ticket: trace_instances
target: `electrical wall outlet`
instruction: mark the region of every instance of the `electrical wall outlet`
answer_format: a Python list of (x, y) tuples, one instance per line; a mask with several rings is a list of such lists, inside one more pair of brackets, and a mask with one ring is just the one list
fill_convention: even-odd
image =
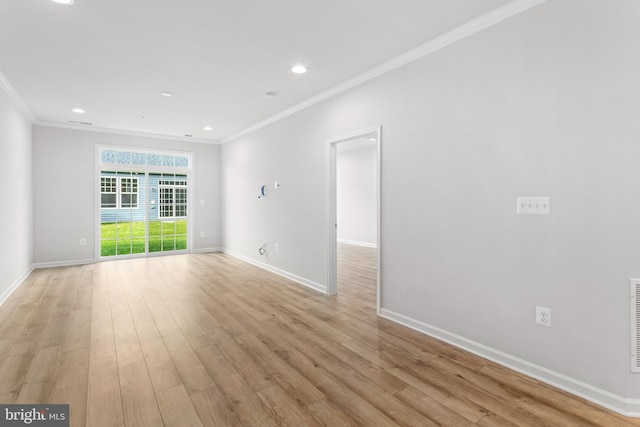
[(279, 244), (277, 243), (275, 243), (275, 252), (278, 252), (279, 250)]
[(203, 238), (205, 237), (205, 232), (203, 231), (200, 232), (200, 237)]
[(86, 246), (87, 244), (87, 239), (85, 238), (81, 238), (80, 241), (80, 245), (82, 246)]
[(536, 309), (536, 323), (547, 327), (551, 327), (552, 325), (552, 316), (551, 309), (543, 307), (537, 306)]

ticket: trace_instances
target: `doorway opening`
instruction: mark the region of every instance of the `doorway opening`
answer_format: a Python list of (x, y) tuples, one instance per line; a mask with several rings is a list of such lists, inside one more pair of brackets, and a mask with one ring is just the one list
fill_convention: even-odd
[(380, 262), (381, 246), (380, 235), (380, 177), (381, 127), (374, 127), (328, 140), (328, 213), (327, 236), (328, 269), (327, 294), (337, 294), (341, 280), (352, 280), (353, 276), (339, 274), (340, 265), (350, 264), (349, 271), (366, 281), (367, 277), (375, 279), (376, 313), (380, 312)]
[(101, 259), (116, 257), (128, 257), (187, 252), (190, 247), (189, 221), (190, 203), (190, 185), (191, 155), (180, 153), (162, 153), (100, 147), (98, 151), (98, 175), (99, 191), (97, 227), (98, 233), (96, 252)]

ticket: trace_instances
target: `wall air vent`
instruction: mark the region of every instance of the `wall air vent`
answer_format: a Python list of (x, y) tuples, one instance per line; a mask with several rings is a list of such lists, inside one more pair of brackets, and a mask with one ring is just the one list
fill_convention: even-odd
[(630, 287), (631, 334), (631, 372), (640, 373), (640, 279), (629, 279)]
[(92, 126), (92, 123), (69, 120), (68, 122), (72, 124), (80, 125), (91, 126)]

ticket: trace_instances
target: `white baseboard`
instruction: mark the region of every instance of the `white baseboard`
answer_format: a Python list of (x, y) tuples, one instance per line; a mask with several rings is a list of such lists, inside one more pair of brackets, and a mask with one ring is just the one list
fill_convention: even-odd
[[(112, 259), (106, 258), (100, 259), (89, 259), (75, 260), (61, 261), (38, 263), (34, 264), (33, 268), (37, 269), (46, 268), (63, 267), (67, 266), (82, 265), (97, 263), (103, 261), (113, 261), (123, 259), (145, 258), (145, 254), (138, 254), (131, 256), (125, 256), (121, 258)], [(219, 247), (207, 248), (193, 249), (192, 253), (206, 253), (223, 252), (223, 248)], [(164, 256), (168, 254), (161, 252), (152, 254), (149, 256)], [(183, 251), (181, 252), (185, 254), (189, 252)]]
[(341, 243), (353, 245), (366, 247), (373, 248), (377, 248), (377, 244), (350, 240), (346, 239), (337, 239), (337, 243)]
[(212, 253), (219, 252), (223, 252), (223, 248), (219, 247), (214, 247), (216, 248), (205, 248), (195, 249), (191, 252), (195, 254)]
[(12, 283), (8, 289), (0, 295), (0, 305), (1, 307), (4, 303), (10, 296), (26, 279), (30, 275), (34, 268), (32, 265), (22, 276)]
[[(560, 389), (585, 399), (591, 402), (628, 417), (640, 418), (640, 399), (631, 399), (623, 397), (535, 364), (436, 327), (392, 311), (382, 308), (380, 312), (380, 316), (489, 360)], [(317, 283), (259, 261), (223, 248), (209, 248), (196, 250), (195, 253), (223, 252), (229, 255), (286, 278), (319, 292), (326, 293), (326, 286)], [(42, 263), (35, 264), (9, 287), (0, 297), (0, 307), (9, 297), (24, 281), (34, 269), (88, 264), (95, 263), (95, 259)]]
[(322, 285), (307, 279), (288, 272), (251, 258), (238, 253), (236, 253), (227, 249), (223, 249), (222, 252), (246, 262), (291, 280), (319, 292), (326, 294), (327, 290), (326, 285)]
[(433, 326), (386, 309), (382, 308), (380, 316), (447, 343), (536, 379), (601, 406), (628, 417), (640, 417), (640, 399), (628, 399), (562, 374), (481, 344)]
[(82, 260), (75, 260), (59, 261), (53, 262), (37, 263), (33, 265), (34, 270), (35, 269), (62, 267), (80, 265), (92, 264), (97, 262), (99, 260), (93, 259), (84, 259)]

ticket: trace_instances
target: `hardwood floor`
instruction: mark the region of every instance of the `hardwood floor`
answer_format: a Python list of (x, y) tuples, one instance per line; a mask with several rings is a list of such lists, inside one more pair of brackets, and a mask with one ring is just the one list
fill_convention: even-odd
[(639, 426), (640, 420), (628, 419), (505, 368), (375, 316), (375, 250), (344, 245), (339, 246), (339, 296), (327, 297), (224, 254), (199, 254), (106, 262), (91, 265), (36, 270), (0, 309), (0, 403), (70, 403), (71, 426), (163, 426), (476, 426)]

